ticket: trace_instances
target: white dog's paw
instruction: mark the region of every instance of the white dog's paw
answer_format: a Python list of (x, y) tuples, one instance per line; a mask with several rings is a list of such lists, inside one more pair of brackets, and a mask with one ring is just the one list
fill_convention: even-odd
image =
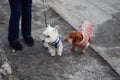
[(55, 49), (50, 47), (48, 47), (49, 53), (52, 55), (50, 56), (55, 56)]
[(56, 53), (51, 53), (51, 57), (52, 55), (54, 58), (55, 54)]
[(44, 48), (48, 48), (48, 43), (44, 42), (43, 43)]
[(62, 56), (63, 47), (62, 42), (60, 42), (57, 52), (59, 56)]
[(62, 53), (58, 53), (59, 56), (62, 56)]
[(0, 73), (6, 75), (6, 71), (5, 70), (0, 68)]

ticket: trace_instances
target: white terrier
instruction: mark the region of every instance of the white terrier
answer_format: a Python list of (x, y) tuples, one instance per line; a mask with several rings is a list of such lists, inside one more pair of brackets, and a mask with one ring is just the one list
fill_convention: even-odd
[(58, 55), (61, 56), (62, 55), (63, 47), (61, 40), (61, 38), (59, 34), (58, 33), (58, 26), (54, 26), (56, 27), (54, 28), (49, 25), (48, 26), (44, 31), (43, 34), (43, 43), (44, 47), (48, 48), (49, 52), (51, 55), (51, 56), (55, 56), (57, 50)]

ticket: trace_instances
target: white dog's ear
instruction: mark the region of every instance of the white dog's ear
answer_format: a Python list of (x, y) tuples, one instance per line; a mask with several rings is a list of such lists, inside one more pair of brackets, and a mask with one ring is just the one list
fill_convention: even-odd
[(57, 25), (53, 28), (56, 28), (58, 31), (60, 29), (59, 25)]
[(48, 26), (49, 27), (51, 27), (49, 23)]
[(59, 29), (53, 28), (54, 32), (57, 32), (58, 30)]

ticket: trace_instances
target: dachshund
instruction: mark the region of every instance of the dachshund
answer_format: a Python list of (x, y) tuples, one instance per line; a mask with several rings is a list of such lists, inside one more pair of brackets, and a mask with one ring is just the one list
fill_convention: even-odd
[(76, 50), (75, 49), (75, 47), (79, 47), (82, 48), (82, 54), (85, 54), (85, 50), (89, 45), (89, 41), (91, 41), (92, 31), (92, 25), (89, 21), (86, 21), (82, 22), (82, 23), (77, 30), (73, 30), (69, 32), (68, 36), (64, 39), (64, 41), (70, 43), (72, 47), (71, 50), (72, 51)]

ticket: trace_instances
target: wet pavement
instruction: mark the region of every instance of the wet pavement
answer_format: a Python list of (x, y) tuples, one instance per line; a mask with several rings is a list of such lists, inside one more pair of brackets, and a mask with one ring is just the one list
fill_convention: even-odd
[[(120, 77), (106, 61), (101, 57), (98, 54), (93, 48), (89, 47), (87, 48), (86, 53), (85, 55), (81, 55), (80, 51), (82, 51), (78, 48), (75, 52), (71, 52), (70, 49), (70, 45), (64, 42), (63, 40), (64, 38), (70, 30), (73, 30), (73, 27), (69, 24), (49, 7), (47, 9), (47, 21), (53, 26), (58, 25), (60, 26), (59, 33), (62, 37), (63, 46), (64, 46), (63, 54), (60, 58), (57, 54), (55, 57), (51, 57), (47, 49), (43, 48), (42, 42), (41, 39), (41, 35), (44, 29), (46, 28), (44, 23), (43, 8), (44, 10), (42, 3), (40, 2), (36, 3), (35, 1), (33, 4), (33, 13), (32, 34), (35, 40), (35, 45), (32, 47), (28, 47), (23, 41), (21, 35), (20, 36), (20, 41), (22, 44), (24, 48), (24, 50), (22, 51), (18, 51), (14, 53), (13, 53), (11, 48), (9, 47), (7, 39), (8, 20), (9, 16), (9, 8), (6, 0), (5, 1), (1, 1), (2, 5), (1, 3), (0, 7), (6, 5), (8, 6), (5, 7), (8, 7), (5, 11), (3, 8), (0, 12), (2, 14), (4, 14), (0, 16), (6, 16), (5, 20), (4, 21), (6, 21), (7, 22), (3, 24), (0, 24), (0, 40), (2, 41), (3, 47), (6, 52), (6, 55), (9, 61), (9, 62), (13, 68), (16, 67), (21, 71), (17, 74), (18, 80), (119, 80), (120, 78)], [(0, 21), (2, 21), (4, 20), (2, 18)]]

